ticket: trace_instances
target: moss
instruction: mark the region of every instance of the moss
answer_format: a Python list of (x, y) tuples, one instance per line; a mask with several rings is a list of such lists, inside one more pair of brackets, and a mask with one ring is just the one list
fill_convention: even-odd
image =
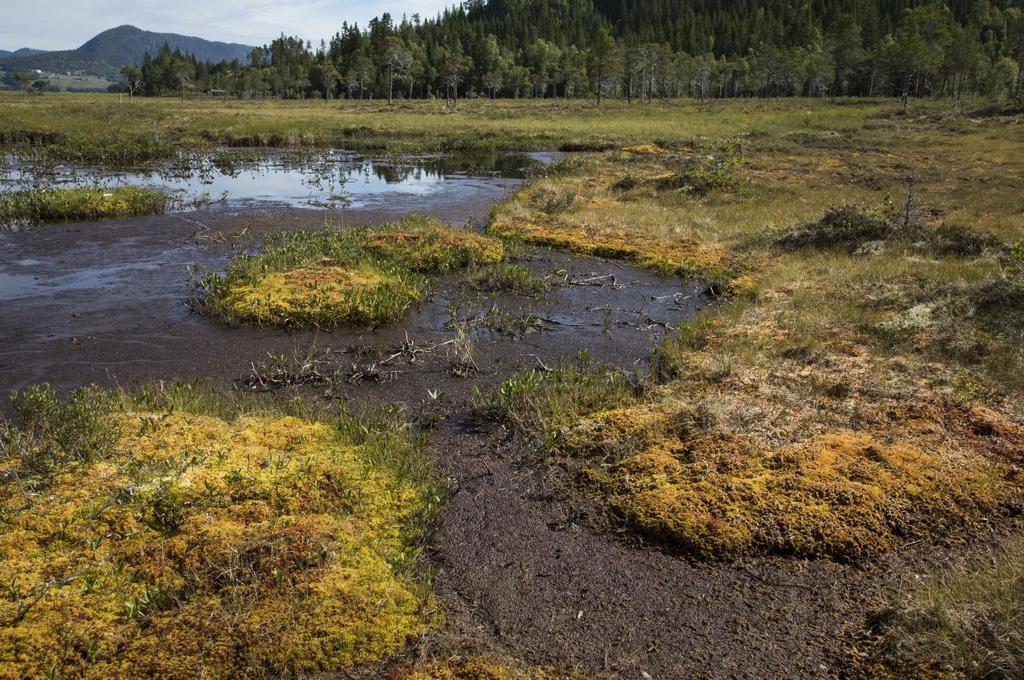
[(162, 191), (132, 187), (117, 188), (81, 188), (35, 189), (0, 193), (0, 226), (78, 220), (82, 221), (155, 214), (164, 212), (168, 198)]
[(18, 426), (5, 425), (0, 540), (0, 579), (6, 586), (0, 605), (5, 624), (0, 631), (0, 676), (153, 677), (253, 677), (334, 671), (389, 655), (432, 624), (432, 600), (410, 568), (433, 490), (386, 461), (385, 448), (412, 459), (416, 451), (396, 438), (352, 437), (348, 425), (269, 414), (226, 419), (173, 410), (111, 412), (106, 418), (120, 435), (114, 451), (70, 462), (50, 472), (47, 486), (38, 485), (18, 454)]
[[(560, 441), (563, 454), (575, 459), (587, 479), (598, 486), (610, 509), (645, 535), (699, 557), (727, 558), (756, 552), (857, 561), (888, 550), (913, 537), (943, 538), (948, 532), (978, 522), (985, 514), (996, 512), (1015, 496), (1001, 481), (1011, 468), (1013, 447), (1024, 445), (1024, 433), (1004, 423), (998, 426), (1008, 440), (1002, 458), (976, 458), (963, 462), (938, 446), (893, 440), (888, 434), (837, 430), (792, 445), (768, 446), (755, 437), (735, 435), (702, 421), (700, 414), (685, 408), (662, 403), (605, 411), (583, 420), (568, 430)], [(606, 463), (597, 468), (590, 461)]]
[(333, 265), (329, 261), (316, 267), (303, 267), (280, 272), (270, 272), (255, 281), (240, 281), (228, 284), (222, 298), (218, 301), (232, 318), (263, 325), (331, 327), (339, 323), (354, 324), (371, 324), (396, 320), (411, 306), (419, 302), (424, 294), (421, 288), (399, 276), (365, 264), (347, 267)]
[(661, 155), (669, 153), (666, 149), (656, 145), (648, 143), (625, 147), (621, 150), (626, 153), (638, 155)]
[(442, 274), (475, 265), (499, 263), (506, 255), (501, 241), (463, 229), (447, 228), (431, 218), (411, 216), (397, 223), (371, 229), (362, 229), (286, 232), (270, 240), (264, 253), (234, 257), (225, 275), (211, 274), (203, 279), (197, 307), (209, 315), (231, 323), (252, 323), (263, 325), (331, 328), (342, 325), (391, 323), (424, 298), (430, 285), (425, 275)]

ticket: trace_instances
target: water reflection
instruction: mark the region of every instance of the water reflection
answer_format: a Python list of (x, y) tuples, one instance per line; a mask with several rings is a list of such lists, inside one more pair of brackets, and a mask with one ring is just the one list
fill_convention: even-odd
[(484, 179), (507, 178), (522, 179), (539, 167), (554, 160), (557, 154), (469, 154), (384, 158), (371, 158), (344, 151), (313, 152), (303, 151), (270, 152), (248, 149), (225, 149), (209, 155), (192, 156), (165, 163), (124, 171), (99, 170), (68, 165), (49, 165), (25, 160), (7, 159), (0, 165), (0, 191), (38, 187), (95, 186), (108, 187), (135, 185), (161, 189), (173, 195), (180, 207), (215, 201), (238, 204), (261, 202), (300, 207), (361, 207), (402, 197), (428, 197), (455, 183)]

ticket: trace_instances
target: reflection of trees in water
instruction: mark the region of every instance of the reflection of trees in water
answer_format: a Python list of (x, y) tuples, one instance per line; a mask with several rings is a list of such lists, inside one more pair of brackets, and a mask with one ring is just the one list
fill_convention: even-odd
[(407, 157), (394, 159), (370, 159), (344, 152), (316, 150), (284, 150), (228, 149), (217, 153), (182, 153), (172, 160), (114, 171), (52, 162), (41, 159), (18, 159), (8, 156), (0, 157), (0, 188), (29, 188), (33, 186), (88, 186), (139, 183), (150, 184), (154, 179), (170, 184), (192, 181), (205, 185), (212, 185), (218, 177), (236, 178), (248, 174), (253, 180), (284, 172), (297, 173), (302, 184), (328, 196), (343, 195), (346, 183), (362, 177), (390, 184), (406, 182), (441, 181), (454, 176), (522, 177), (539, 164), (524, 154), (506, 153), (460, 153), (444, 156)]

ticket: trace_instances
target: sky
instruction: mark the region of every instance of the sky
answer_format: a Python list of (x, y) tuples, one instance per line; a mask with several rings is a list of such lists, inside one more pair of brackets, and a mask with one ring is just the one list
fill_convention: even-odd
[(131, 24), (146, 30), (191, 35), (207, 39), (255, 45), (265, 44), (281, 33), (299, 36), (317, 44), (321, 38), (328, 39), (340, 28), (342, 21), (357, 22), (362, 26), (371, 18), (388, 10), (397, 22), (403, 14), (430, 17), (456, 0), (76, 0), (5, 0), (0, 32), (0, 49), (11, 50), (26, 47), (49, 50), (74, 49), (101, 31), (123, 24)]

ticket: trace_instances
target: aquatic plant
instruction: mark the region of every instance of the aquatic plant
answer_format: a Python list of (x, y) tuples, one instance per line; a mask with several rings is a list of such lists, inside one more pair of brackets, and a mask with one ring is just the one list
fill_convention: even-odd
[(168, 198), (162, 191), (135, 187), (114, 188), (63, 188), (22, 190), (0, 193), (0, 226), (63, 221), (82, 221), (156, 214), (165, 211)]

